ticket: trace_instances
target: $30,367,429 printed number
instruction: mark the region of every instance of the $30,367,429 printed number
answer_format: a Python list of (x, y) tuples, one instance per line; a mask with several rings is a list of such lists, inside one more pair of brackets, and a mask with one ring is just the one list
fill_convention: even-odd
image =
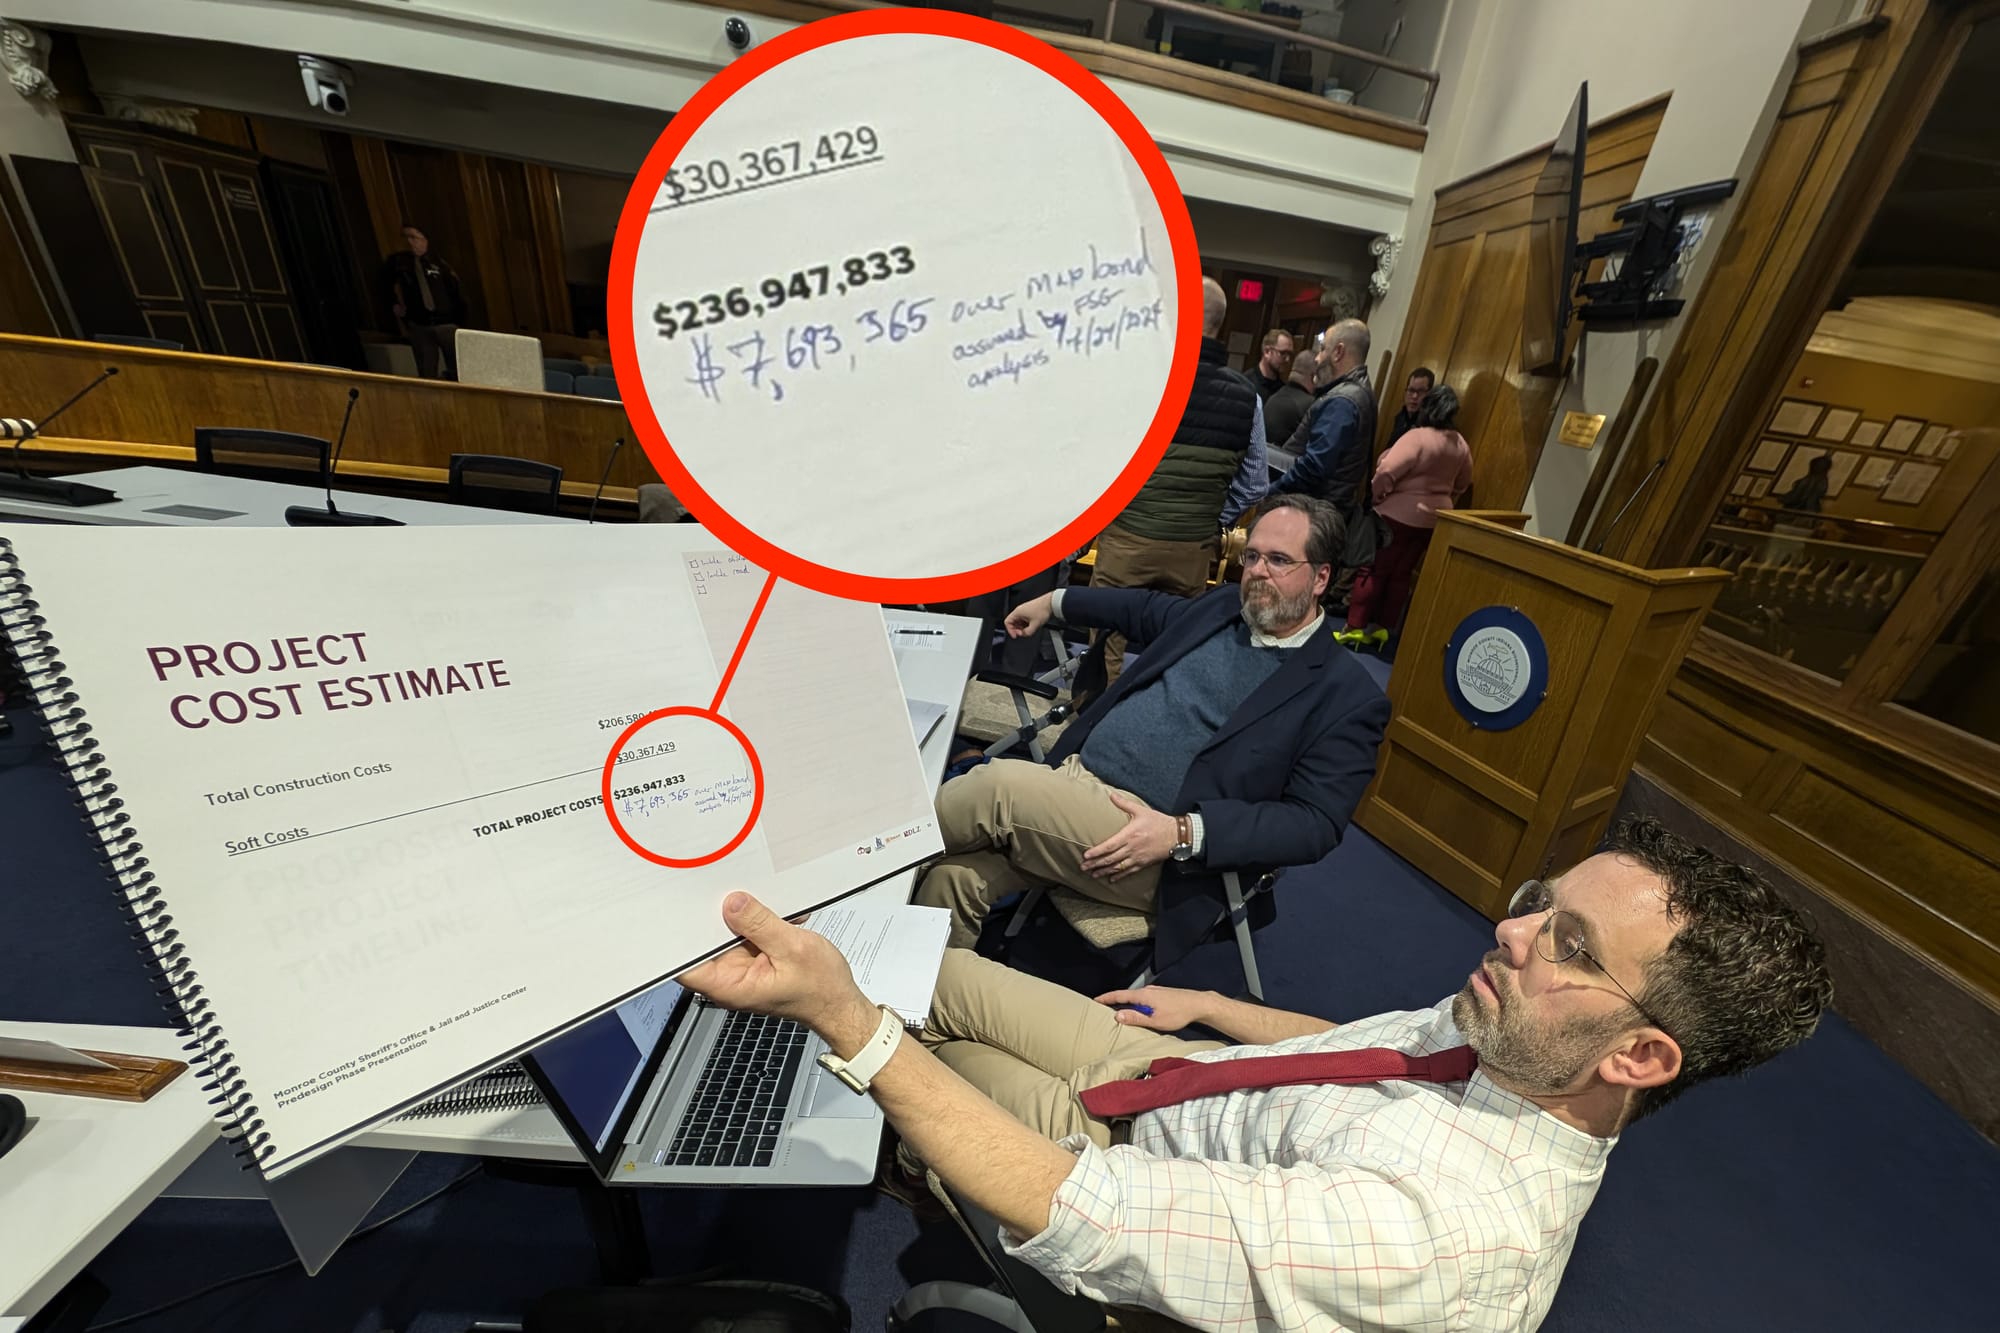
[(910, 247), (900, 245), (843, 260), (837, 278), (831, 265), (820, 265), (796, 271), (787, 278), (770, 276), (757, 283), (754, 295), (747, 286), (735, 286), (722, 293), (710, 293), (694, 299), (658, 302), (653, 316), (659, 336), (671, 339), (678, 333), (744, 319), (759, 318), (784, 306), (787, 301), (848, 294), (853, 289), (915, 273), (917, 265)]

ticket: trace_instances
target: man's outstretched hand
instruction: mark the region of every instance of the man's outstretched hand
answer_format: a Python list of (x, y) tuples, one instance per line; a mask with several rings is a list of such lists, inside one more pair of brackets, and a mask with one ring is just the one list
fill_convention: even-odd
[(1040, 631), (1049, 621), (1053, 612), (1053, 594), (1044, 594), (1015, 608), (1006, 618), (1005, 625), (1008, 635), (1012, 638), (1028, 637)]
[(836, 947), (823, 936), (782, 919), (749, 894), (735, 891), (723, 903), (724, 922), (741, 942), (724, 953), (681, 974), (678, 981), (717, 1004), (797, 1020), (822, 1035), (842, 1058), (852, 1055), (873, 1033), (881, 1014), (855, 984), (848, 963)]

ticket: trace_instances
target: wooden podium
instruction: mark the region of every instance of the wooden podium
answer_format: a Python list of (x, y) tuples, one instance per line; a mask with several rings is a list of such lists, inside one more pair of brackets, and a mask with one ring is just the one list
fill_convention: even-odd
[(1441, 514), (1408, 615), (1389, 686), (1393, 714), (1371, 786), (1356, 817), (1369, 833), (1492, 919), (1500, 917), (1518, 884), (1588, 855), (1607, 823), (1659, 701), (1729, 573), (1711, 569), (1644, 570), (1516, 530), (1520, 515), (1450, 510)]

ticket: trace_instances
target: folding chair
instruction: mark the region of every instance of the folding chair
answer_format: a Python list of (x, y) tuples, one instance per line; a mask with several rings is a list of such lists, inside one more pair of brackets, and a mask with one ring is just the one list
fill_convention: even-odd
[(204, 472), (266, 478), (276, 475), (288, 480), (299, 480), (295, 474), (306, 473), (315, 483), (326, 477), (331, 443), (323, 438), (297, 433), (247, 428), (197, 428), (194, 433), (197, 469)]
[[(1005, 940), (1016, 937), (1046, 897), (1073, 930), (1095, 949), (1106, 953), (1147, 940), (1152, 932), (1148, 914), (1104, 903), (1060, 886), (1033, 888), (1023, 895), (1004, 931)], [(1222, 871), (1225, 901), (1208, 930), (1218, 928), (1226, 918), (1233, 930), (1248, 992), (1260, 1002), (1265, 998), (1249, 920), (1251, 904), (1272, 891), (1280, 871), (1274, 870), (1259, 874), (1245, 893), (1241, 871)], [(1155, 962), (1149, 950), (1144, 965), (1126, 986), (1133, 989), (1150, 983), (1155, 973)]]
[(935, 1281), (912, 1288), (892, 1307), (885, 1322), (890, 1333), (922, 1333), (919, 1323), (930, 1311), (948, 1311), (976, 1316), (1015, 1333), (1099, 1333), (1107, 1327), (1104, 1308), (1085, 1297), (1066, 1294), (1039, 1273), (1006, 1254), (999, 1244), (1000, 1223), (990, 1215), (965, 1200), (930, 1173), (931, 1187), (947, 1207), (994, 1274), (996, 1287), (978, 1287), (959, 1282)]
[(523, 458), (475, 454), (453, 454), (450, 459), (448, 499), (451, 503), (528, 513), (555, 514), (558, 510), (563, 471), (559, 466)]

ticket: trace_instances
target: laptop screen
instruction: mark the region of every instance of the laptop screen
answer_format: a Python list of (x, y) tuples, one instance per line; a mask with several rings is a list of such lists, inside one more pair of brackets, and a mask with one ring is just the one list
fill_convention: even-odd
[(531, 1064), (546, 1097), (569, 1122), (573, 1131), (586, 1137), (597, 1154), (603, 1153), (630, 1100), (644, 1091), (641, 1082), (663, 1037), (682, 1005), (685, 993), (679, 984), (668, 981), (534, 1048)]

